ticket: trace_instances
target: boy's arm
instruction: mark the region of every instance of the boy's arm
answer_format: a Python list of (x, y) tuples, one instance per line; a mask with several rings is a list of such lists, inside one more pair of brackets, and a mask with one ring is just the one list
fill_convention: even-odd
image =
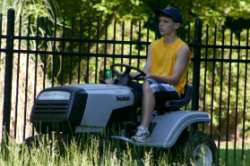
[[(148, 49), (148, 53), (146, 62), (144, 66), (143, 71), (146, 75), (146, 76), (149, 75), (149, 67), (151, 63), (151, 45), (149, 45)], [(135, 72), (134, 73), (130, 73), (131, 76), (134, 77), (135, 77), (141, 73)]]
[(146, 62), (144, 67), (143, 70), (146, 75), (147, 75), (151, 74), (149, 72), (149, 68), (151, 64), (151, 58), (152, 48), (150, 44), (148, 48), (148, 53)]

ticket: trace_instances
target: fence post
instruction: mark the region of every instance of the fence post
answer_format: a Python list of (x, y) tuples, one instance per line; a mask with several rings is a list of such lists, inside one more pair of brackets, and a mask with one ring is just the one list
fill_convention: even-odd
[(13, 60), (13, 49), (14, 33), (15, 13), (14, 9), (10, 9), (8, 10), (7, 19), (7, 31), (6, 50), (5, 70), (4, 90), (4, 94), (3, 113), (3, 129), (2, 131), (3, 139), (7, 139), (10, 131), (10, 125), (11, 105), (11, 100), (12, 86)]
[(193, 81), (192, 79), (193, 84), (193, 88), (192, 103), (192, 110), (198, 110), (199, 108), (199, 96), (200, 78), (200, 64), (201, 50), (201, 46), (202, 28), (202, 24), (200, 19), (198, 18), (196, 18), (195, 23), (195, 34), (194, 38), (193, 55), (194, 55), (193, 62)]

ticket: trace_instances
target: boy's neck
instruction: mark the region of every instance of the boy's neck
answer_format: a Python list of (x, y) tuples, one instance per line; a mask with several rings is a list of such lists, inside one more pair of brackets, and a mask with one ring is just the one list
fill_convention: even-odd
[(173, 34), (165, 35), (164, 38), (164, 43), (168, 43), (166, 44), (172, 43), (176, 40), (177, 36), (176, 33), (171, 33)]

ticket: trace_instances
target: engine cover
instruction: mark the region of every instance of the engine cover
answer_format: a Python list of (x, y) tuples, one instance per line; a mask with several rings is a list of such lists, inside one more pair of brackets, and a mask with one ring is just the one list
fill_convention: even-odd
[[(104, 128), (107, 124), (113, 110), (121, 108), (130, 106), (134, 104), (134, 96), (131, 89), (126, 86), (113, 85), (99, 84), (83, 84), (79, 85), (73, 85), (57, 87), (49, 88), (42, 91), (38, 96), (33, 106), (31, 116), (31, 121), (39, 131), (51, 130), (62, 131), (75, 130), (75, 129), (79, 132), (85, 132), (84, 128), (87, 130), (95, 128)], [(66, 97), (64, 97), (60, 94), (66, 94)]]

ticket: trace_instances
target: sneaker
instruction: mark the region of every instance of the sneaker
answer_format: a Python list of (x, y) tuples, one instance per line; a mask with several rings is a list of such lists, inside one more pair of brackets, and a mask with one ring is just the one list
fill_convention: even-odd
[(132, 137), (133, 140), (137, 142), (143, 143), (150, 134), (148, 130), (149, 129), (144, 128), (146, 127), (139, 126), (137, 129), (136, 134), (133, 136)]

